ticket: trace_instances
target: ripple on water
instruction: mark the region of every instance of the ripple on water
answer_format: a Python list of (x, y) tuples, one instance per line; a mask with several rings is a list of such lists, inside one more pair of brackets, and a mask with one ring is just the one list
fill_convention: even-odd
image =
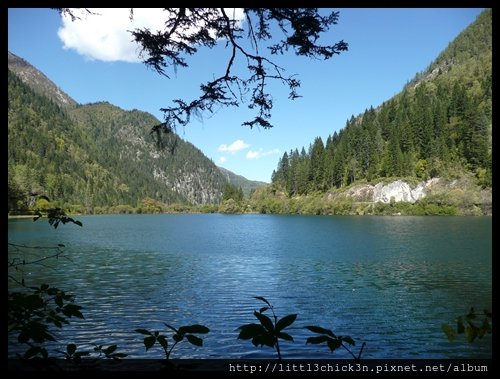
[[(55, 349), (72, 341), (82, 349), (92, 349), (94, 343), (103, 345), (116, 344), (132, 358), (162, 358), (162, 350), (155, 348), (146, 353), (136, 328), (165, 331), (164, 322), (177, 326), (198, 323), (208, 325), (212, 331), (204, 337), (203, 349), (179, 343), (176, 356), (203, 358), (268, 358), (274, 356), (270, 348), (255, 348), (250, 342), (237, 340), (239, 325), (256, 321), (252, 313), (264, 305), (252, 296), (264, 296), (273, 302), (278, 316), (300, 313), (290, 331), (296, 341), (282, 343), (283, 356), (291, 358), (332, 358), (325, 346), (306, 346), (305, 341), (310, 335), (302, 326), (313, 324), (324, 326), (339, 334), (353, 336), (358, 350), (362, 341), (367, 343), (363, 355), (367, 358), (430, 358), (491, 357), (491, 337), (471, 346), (462, 342), (449, 343), (439, 328), (443, 322), (450, 322), (474, 303), (478, 309), (491, 306), (491, 245), (486, 242), (491, 236), (491, 223), (477, 219), (457, 218), (364, 218), (249, 216), (225, 218), (218, 215), (178, 215), (174, 216), (108, 217), (84, 217), (84, 227), (77, 232), (66, 227), (58, 236), (66, 246), (72, 262), (60, 261), (56, 270), (34, 269), (29, 280), (45, 280), (76, 294), (76, 302), (84, 307), (85, 320), (75, 320), (58, 332), (60, 344), (48, 344)], [(9, 343), (9, 355), (19, 351), (19, 345)], [(333, 357), (350, 358), (345, 351), (336, 351)], [(53, 239), (47, 230), (44, 238)], [(18, 224), (15, 233), (22, 233)]]

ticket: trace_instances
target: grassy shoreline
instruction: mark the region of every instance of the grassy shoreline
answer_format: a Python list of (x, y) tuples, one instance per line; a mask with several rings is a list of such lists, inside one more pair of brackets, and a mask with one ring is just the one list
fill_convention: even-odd
[[(310, 199), (306, 201), (269, 201), (251, 205), (247, 203), (233, 204), (228, 208), (224, 203), (209, 210), (201, 209), (197, 206), (190, 207), (186, 206), (178, 210), (167, 209), (159, 211), (157, 210), (149, 212), (130, 207), (124, 211), (84, 213), (67, 212), (68, 216), (74, 217), (90, 215), (97, 215), (166, 214), (237, 214), (241, 215), (248, 214), (295, 215), (349, 216), (488, 216), (492, 216), (491, 206), (483, 206), (473, 205), (465, 210), (455, 206), (425, 202), (421, 203), (398, 202), (390, 204), (379, 203), (333, 202), (318, 202)], [(8, 214), (8, 219), (25, 219), (32, 218), (35, 216), (26, 214), (12, 215)]]

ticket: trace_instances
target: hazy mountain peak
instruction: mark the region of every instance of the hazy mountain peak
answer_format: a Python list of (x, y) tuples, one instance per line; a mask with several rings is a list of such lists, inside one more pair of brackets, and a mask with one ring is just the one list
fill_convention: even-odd
[(227, 169), (219, 166), (217, 167), (231, 184), (237, 187), (241, 187), (244, 195), (248, 197), (250, 195), (251, 191), (257, 188), (268, 185), (269, 184), (264, 182), (258, 181), (250, 180)]

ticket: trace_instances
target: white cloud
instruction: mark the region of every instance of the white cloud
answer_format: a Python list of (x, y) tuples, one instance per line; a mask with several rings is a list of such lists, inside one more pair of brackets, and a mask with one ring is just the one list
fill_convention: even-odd
[(249, 159), (258, 159), (265, 156), (273, 155), (278, 154), (280, 153), (279, 149), (274, 149), (267, 151), (263, 151), (263, 149), (261, 147), (259, 150), (255, 151), (249, 150), (246, 155), (246, 158)]
[(258, 159), (261, 153), (262, 148), (260, 151), (253, 151), (251, 150), (247, 152), (246, 157), (248, 159)]
[[(90, 15), (80, 10), (73, 9), (74, 14), (81, 18), (72, 21), (70, 16), (62, 15), (63, 26), (58, 30), (58, 36), (62, 40), (64, 49), (74, 49), (80, 54), (92, 60), (136, 62), (143, 61), (139, 58), (140, 46), (132, 41), (132, 37), (129, 31), (139, 28), (148, 28), (153, 32), (163, 30), (166, 12), (163, 8), (134, 8), (132, 21), (129, 17), (130, 13), (130, 8), (89, 8), (96, 15)], [(242, 8), (224, 8), (229, 17), (233, 17), (238, 20), (243, 20), (244, 14)]]
[(248, 148), (250, 145), (246, 143), (242, 140), (239, 139), (235, 141), (230, 145), (222, 144), (218, 147), (218, 151), (223, 152), (228, 152), (232, 154), (236, 154), (237, 151)]
[(73, 21), (65, 14), (62, 18), (63, 25), (58, 31), (58, 36), (62, 40), (64, 49), (74, 49), (80, 54), (92, 60), (113, 61), (139, 62), (139, 46), (132, 41), (132, 37), (129, 31), (141, 27), (147, 27), (154, 31), (161, 29), (163, 25), (162, 20), (165, 14), (159, 9), (134, 9), (134, 17), (132, 22), (129, 18), (130, 9), (124, 8), (89, 8), (95, 15), (84, 14), (74, 10), (80, 18)]
[(222, 164), (227, 161), (227, 158), (223, 156), (222, 156), (218, 159), (218, 163), (221, 164)]

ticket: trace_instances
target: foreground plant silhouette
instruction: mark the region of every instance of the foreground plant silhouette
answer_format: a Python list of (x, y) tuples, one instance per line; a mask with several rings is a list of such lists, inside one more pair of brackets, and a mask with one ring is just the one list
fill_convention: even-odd
[[(61, 328), (65, 325), (70, 324), (70, 319), (75, 318), (84, 319), (82, 312), (82, 307), (76, 304), (74, 295), (65, 292), (58, 288), (45, 283), (38, 286), (27, 286), (25, 282), (25, 269), (31, 265), (40, 265), (51, 268), (48, 264), (51, 260), (62, 258), (70, 259), (64, 254), (64, 244), (59, 244), (52, 246), (31, 246), (12, 243), (8, 243), (9, 251), (8, 267), (9, 271), (8, 277), (21, 287), (8, 291), (8, 334), (17, 335), (18, 343), (27, 345), (27, 350), (22, 354), (16, 354), (19, 359), (46, 358), (51, 357), (44, 344), (48, 341), (56, 341), (56, 334), (52, 327)], [(64, 210), (60, 208), (52, 208), (42, 210), (24, 211), (33, 215), (33, 222), (45, 216), (50, 224), (55, 230), (61, 224), (72, 223), (79, 226), (83, 226), (82, 222), (67, 216)], [(68, 360), (75, 363), (81, 362), (83, 357), (93, 356), (90, 351), (77, 351), (77, 346), (73, 343), (68, 343), (65, 350), (55, 350)], [(106, 347), (95, 345), (94, 354), (99, 358), (104, 357), (109, 359), (118, 360), (128, 355), (124, 353), (116, 352), (117, 344)], [(50, 201), (47, 197), (42, 195), (38, 197)]]
[[(262, 301), (268, 305), (259, 309), (259, 312), (254, 311), (254, 316), (259, 320), (260, 324), (253, 323), (240, 326), (240, 332), (238, 338), (245, 340), (252, 340), (252, 343), (256, 346), (268, 346), (276, 350), (279, 360), (282, 360), (279, 343), (279, 339), (281, 339), (293, 342), (293, 337), (287, 333), (283, 332), (283, 330), (292, 324), (297, 319), (297, 314), (291, 314), (284, 317), (279, 320), (274, 311), (274, 308), (270, 302), (263, 297), (256, 296), (255, 298)], [(274, 321), (264, 314), (267, 310), (271, 310)]]
[(447, 336), (449, 341), (454, 341), (458, 334), (464, 334), (470, 344), (477, 338), (481, 339), (486, 334), (492, 334), (492, 327), (491, 323), (492, 319), (492, 312), (484, 309), (483, 314), (477, 314), (472, 306), (468, 314), (459, 316), (456, 321), (457, 323), (457, 327), (456, 332), (449, 324), (442, 324), (442, 330)]
[[(69, 324), (72, 317), (83, 319), (83, 315), (80, 311), (82, 307), (74, 303), (74, 296), (48, 284), (43, 283), (38, 286), (28, 286), (25, 281), (25, 270), (31, 265), (41, 265), (46, 267), (51, 260), (66, 257), (63, 252), (64, 244), (53, 246), (32, 246), (12, 243), (8, 242), (8, 278), (20, 287), (12, 289), (9, 282), (8, 293), (8, 334), (17, 335), (18, 343), (28, 346), (24, 354), (17, 354), (18, 358), (28, 359), (36, 357), (49, 358), (49, 353), (43, 344), (48, 341), (56, 341), (56, 336), (50, 327), (62, 328), (64, 324)], [(49, 224), (56, 229), (60, 223), (65, 224), (70, 222), (82, 227), (82, 222), (69, 218), (61, 208), (55, 208), (32, 212), (34, 216), (33, 221), (37, 220), (43, 216), (47, 217)]]
[(309, 337), (306, 342), (306, 344), (319, 344), (326, 343), (332, 353), (338, 348), (342, 347), (348, 351), (353, 358), (357, 361), (359, 361), (363, 350), (366, 343), (364, 341), (357, 357), (344, 343), (345, 342), (351, 346), (355, 346), (355, 341), (349, 336), (338, 336), (334, 334), (331, 330), (327, 329), (317, 326), (306, 326), (305, 328), (316, 334), (320, 334), (319, 336)]
[(47, 284), (43, 284), (38, 287), (25, 287), (26, 292), (9, 291), (8, 298), (8, 333), (17, 333), (17, 341), (21, 344), (25, 344), (29, 347), (21, 357), (27, 359), (39, 356), (46, 358), (50, 355), (43, 345), (46, 341), (56, 341), (55, 335), (49, 328), (50, 324), (60, 329), (65, 324), (69, 324), (69, 318), (73, 317), (84, 318), (80, 310), (82, 307), (74, 304), (74, 297), (57, 288), (51, 287)]
[[(95, 346), (93, 350), (94, 354), (98, 354), (95, 358), (99, 359), (103, 358), (112, 359), (118, 361), (128, 356), (127, 354), (123, 353), (116, 352), (117, 348), (116, 344), (103, 348), (103, 345), (93, 345)], [(91, 352), (87, 351), (77, 351), (77, 345), (71, 343), (66, 346), (66, 351), (56, 350), (63, 355), (66, 359), (75, 363), (79, 363), (82, 361), (82, 357), (87, 357), (91, 356)]]
[(164, 324), (165, 326), (174, 332), (172, 338), (174, 342), (168, 350), (169, 346), (167, 336), (162, 334), (158, 331), (151, 332), (145, 329), (136, 329), (135, 331), (146, 336), (143, 342), (147, 351), (157, 343), (163, 348), (165, 354), (166, 360), (169, 360), (171, 353), (175, 346), (185, 338), (191, 344), (199, 347), (203, 346), (203, 339), (194, 335), (195, 334), (206, 334), (211, 330), (206, 326), (197, 324), (186, 326), (182, 326), (177, 329), (165, 323)]

